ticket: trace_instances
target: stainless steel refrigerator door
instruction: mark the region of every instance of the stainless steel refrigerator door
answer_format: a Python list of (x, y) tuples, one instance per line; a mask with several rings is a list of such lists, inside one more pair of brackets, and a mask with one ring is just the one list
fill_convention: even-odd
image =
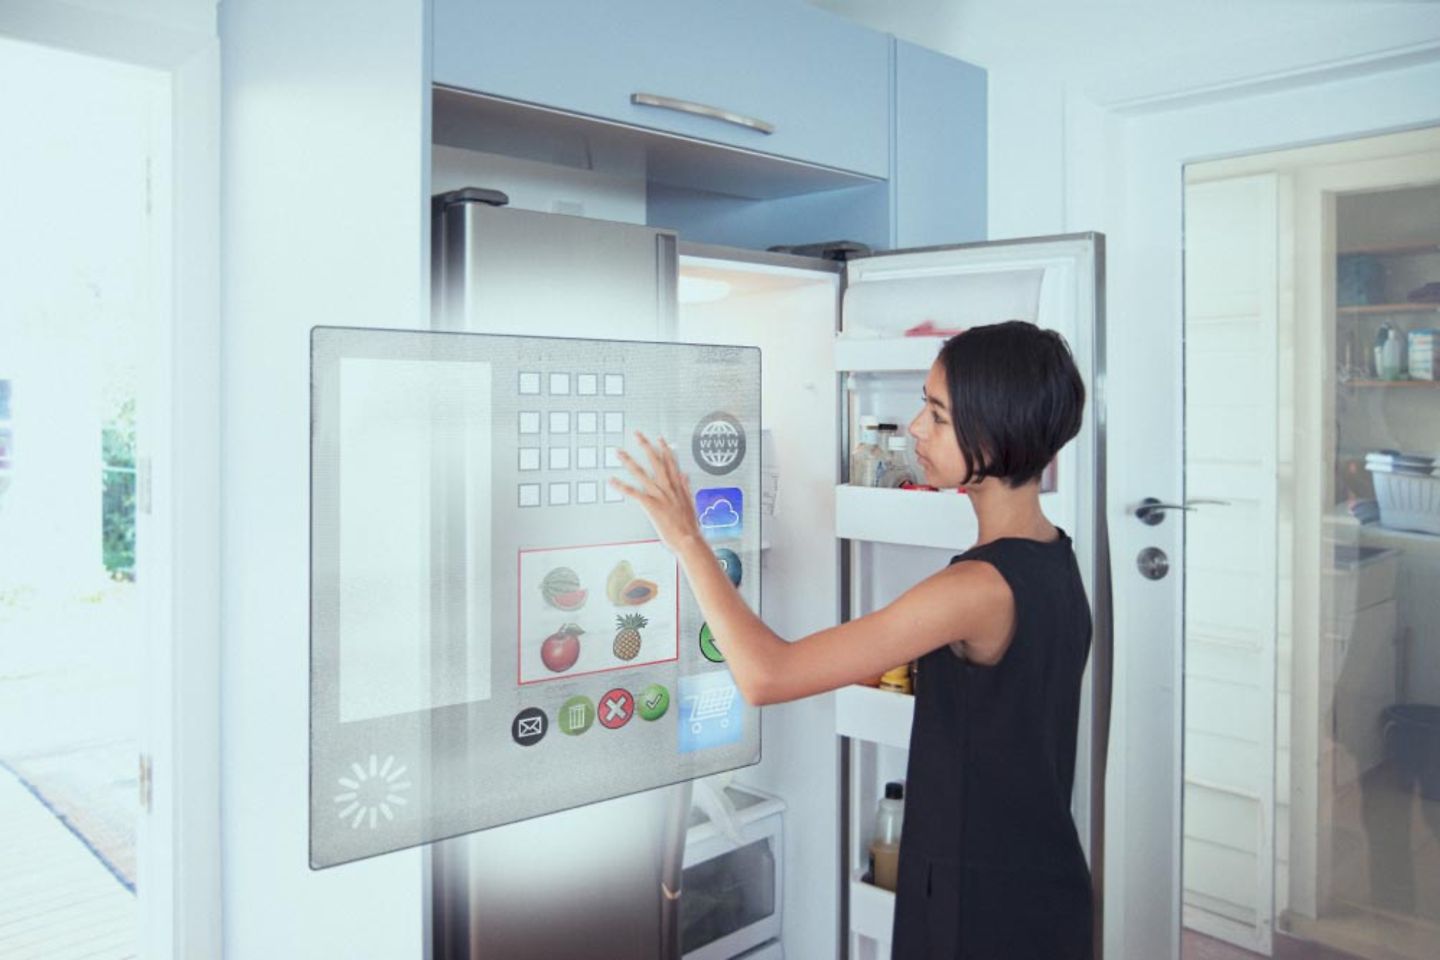
[[(678, 957), (677, 915), (678, 877), (690, 791), (687, 783), (435, 843), (430, 849), (428, 954), (436, 960), (569, 955), (602, 951), (647, 960)], [(676, 237), (672, 232), (633, 225), (496, 208), (477, 201), (478, 191), (455, 191), (433, 201), (433, 324), (435, 329), (673, 340), (676, 310)], [(522, 864), (521, 869), (498, 869), (503, 864)]]

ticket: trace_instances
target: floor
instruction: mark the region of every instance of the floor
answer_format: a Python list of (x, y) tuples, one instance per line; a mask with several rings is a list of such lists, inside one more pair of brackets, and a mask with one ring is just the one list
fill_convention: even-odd
[(135, 828), (138, 815), (136, 766), (139, 706), (136, 645), (140, 634), (136, 585), (99, 579), (92, 588), (52, 594), (15, 587), (0, 592), (0, 957), (10, 960), (44, 957), (48, 960), (111, 960), (135, 954)]
[(135, 896), (121, 881), (52, 811), (11, 772), (0, 768), (0, 863), (7, 867), (0, 871), (0, 957), (12, 960), (127, 960), (136, 956), (136, 919)]
[(1262, 955), (1250, 952), (1204, 935), (1192, 930), (1187, 929), (1182, 932), (1181, 960), (1266, 960)]

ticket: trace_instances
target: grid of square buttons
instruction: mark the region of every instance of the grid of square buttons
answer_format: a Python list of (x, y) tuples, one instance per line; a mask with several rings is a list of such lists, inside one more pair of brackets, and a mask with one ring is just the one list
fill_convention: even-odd
[[(530, 444), (517, 450), (517, 468), (522, 472), (616, 469), (621, 466), (616, 445), (599, 446), (585, 443), (572, 449), (566, 442), (572, 433), (598, 438), (602, 434), (624, 434), (626, 417), (621, 410), (530, 410), (519, 411), (517, 430)], [(518, 371), (516, 392), (523, 397), (625, 397), (625, 375), (616, 373)], [(624, 498), (607, 483), (598, 480), (552, 481), (541, 477), (518, 485), (518, 505), (525, 507), (621, 502)], [(550, 446), (542, 445), (542, 433), (551, 439)]]

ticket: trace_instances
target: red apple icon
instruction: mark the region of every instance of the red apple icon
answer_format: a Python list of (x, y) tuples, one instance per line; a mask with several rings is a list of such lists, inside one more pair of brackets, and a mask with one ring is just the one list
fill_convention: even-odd
[(545, 666), (550, 670), (557, 673), (563, 672), (573, 666), (577, 660), (580, 652), (579, 636), (585, 632), (576, 624), (566, 624), (543, 641), (541, 649), (541, 658)]

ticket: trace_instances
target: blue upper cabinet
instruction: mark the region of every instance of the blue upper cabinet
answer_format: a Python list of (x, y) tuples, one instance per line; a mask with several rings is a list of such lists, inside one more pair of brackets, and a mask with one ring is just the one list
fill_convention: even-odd
[[(483, 0), (434, 0), (433, 80), (444, 85), (881, 178), (890, 177), (891, 39), (797, 0)], [(748, 119), (773, 128), (767, 133), (746, 124)], [(709, 108), (732, 116), (730, 120), (708, 114)]]
[(987, 74), (982, 68), (903, 41), (895, 40), (895, 153), (891, 200), (893, 244), (900, 248), (982, 241), (987, 238)]

